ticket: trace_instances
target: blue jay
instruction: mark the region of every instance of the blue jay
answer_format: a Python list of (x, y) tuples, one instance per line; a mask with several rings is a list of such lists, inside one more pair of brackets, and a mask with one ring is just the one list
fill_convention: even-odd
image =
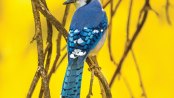
[(102, 7), (102, 6), (99, 0), (68, 0), (63, 4), (67, 4), (74, 3), (77, 8), (73, 16), (70, 27), (68, 38), (68, 64), (62, 87), (62, 92), (61, 94), (62, 98), (80, 98), (80, 92), (84, 63), (86, 57), (91, 56), (95, 56), (100, 49), (102, 47), (106, 37), (106, 31), (108, 26), (108, 22), (106, 14)]

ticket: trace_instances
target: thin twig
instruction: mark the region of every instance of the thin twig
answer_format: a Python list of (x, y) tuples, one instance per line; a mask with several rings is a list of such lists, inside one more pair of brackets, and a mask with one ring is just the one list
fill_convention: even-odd
[[(61, 44), (61, 35), (62, 37), (61, 33), (58, 33), (57, 42), (57, 52), (53, 65), (49, 74), (48, 75), (48, 81), (50, 81), (51, 76), (55, 71), (57, 63), (61, 55), (60, 56), (61, 48), (60, 50)], [(67, 5), (65, 9), (64, 17), (63, 18), (62, 22), (62, 26), (65, 26), (68, 14), (70, 6), (71, 5)], [(43, 89), (41, 86), (40, 95), (39, 93), (39, 98), (42, 98), (43, 94)], [(47, 8), (46, 2), (45, 5)]]
[(147, 95), (143, 84), (142, 77), (141, 75), (139, 66), (137, 61), (136, 58), (134, 51), (131, 49), (132, 56), (135, 63), (136, 68), (138, 73), (139, 80), (141, 89), (142, 89), (142, 95), (140, 95), (144, 98), (147, 98)]
[[(110, 6), (111, 4), (110, 11), (111, 15), (110, 18), (111, 18), (108, 28), (108, 48), (111, 62), (112, 61), (116, 66), (117, 64), (115, 60), (111, 49), (112, 49), (111, 45), (111, 41), (112, 29), (112, 22), (113, 16), (116, 12), (117, 11), (113, 12), (112, 8), (113, 10), (113, 0), (109, 0), (111, 1)], [(118, 3), (116, 8), (118, 8), (119, 4)]]
[[(131, 54), (132, 52), (133, 59), (135, 63), (138, 74), (140, 83), (140, 86), (142, 90), (142, 96), (145, 96), (143, 97), (147, 98), (146, 91), (145, 93), (144, 85), (143, 85), (140, 71), (137, 61), (134, 54), (133, 49), (131, 49)], [(127, 35), (126, 48), (128, 44), (130, 39), (129, 40), (130, 28), (130, 23), (131, 19), (132, 7), (133, 0), (131, 0), (130, 4), (128, 17), (127, 26)]]
[(63, 51), (67, 48), (67, 45), (63, 46), (64, 47), (60, 50)]
[(106, 8), (109, 4), (111, 1), (112, 0), (108, 0), (104, 5), (103, 3), (103, 8)]
[(108, 27), (108, 47), (109, 51), (110, 59), (114, 64), (114, 65), (118, 65), (117, 64), (115, 60), (111, 49), (112, 49), (111, 45), (111, 41), (112, 29), (112, 23), (113, 19), (112, 21), (113, 17), (117, 11), (119, 6), (121, 2), (121, 0), (119, 0), (113, 12), (113, 0), (110, 0), (111, 4), (110, 2), (111, 5), (110, 9), (111, 17), (110, 15), (111, 19)]
[(100, 88), (101, 92), (102, 98), (107, 98), (106, 95), (105, 91), (101, 82), (99, 81)]
[[(111, 39), (112, 25), (112, 21), (113, 17), (116, 13), (121, 3), (121, 0), (119, 0), (118, 3), (117, 3), (115, 8), (113, 12), (112, 8), (113, 10), (113, 1), (111, 1), (111, 4), (110, 13), (112, 13), (110, 17), (111, 17), (111, 18), (108, 29), (109, 29), (108, 32), (109, 30), (108, 35), (108, 45), (109, 49), (110, 59), (113, 63), (115, 65), (118, 67), (118, 65), (115, 60), (114, 61), (113, 54), (111, 48)], [(129, 85), (127, 81), (125, 81), (127, 79), (124, 79), (124, 84), (125, 82), (126, 87), (127, 87), (131, 97), (134, 98), (133, 93), (132, 95), (132, 90), (131, 90)], [(120, 75), (122, 76), (121, 72)]]
[(92, 90), (94, 78), (94, 70), (91, 70), (91, 77), (90, 82), (89, 91), (86, 97), (87, 98), (91, 98), (89, 97), (93, 95)]
[[(48, 72), (49, 67), (51, 58), (52, 50), (52, 36), (53, 30), (52, 25), (47, 18), (46, 22), (47, 20), (47, 34), (48, 32), (47, 37), (47, 46), (45, 50), (45, 54), (44, 52), (45, 55), (47, 52), (47, 56), (46, 59), (47, 57), (45, 68), (46, 71)], [(46, 1), (45, 0), (41, 0), (46, 7), (48, 11), (49, 10), (46, 4)]]
[(122, 0), (119, 0), (115, 8), (114, 10), (113, 8), (112, 14), (113, 12), (112, 16), (114, 16), (120, 5)]
[(40, 1), (35, 1), (35, 2), (37, 6), (39, 11), (53, 24), (51, 25), (54, 25), (57, 30), (62, 34), (66, 41), (67, 39), (68, 33), (66, 29), (65, 29), (63, 25), (62, 27), (62, 24), (49, 12), (41, 1), (39, 0)]
[(172, 23), (170, 18), (169, 11), (170, 4), (169, 0), (166, 1), (166, 6), (165, 7), (167, 20), (168, 24), (171, 25)]
[(28, 92), (27, 94), (27, 98), (31, 98), (37, 84), (40, 78), (40, 69), (36, 69), (38, 70), (36, 71), (33, 79)]
[[(112, 95), (108, 84), (104, 76), (98, 67), (94, 67), (93, 71), (94, 69), (94, 75), (98, 78), (102, 85), (105, 91), (105, 93), (107, 97), (108, 98), (112, 98)], [(90, 59), (92, 58), (87, 57), (86, 61), (89, 66), (89, 68), (92, 68), (93, 66), (93, 64)]]
[(133, 0), (130, 0), (129, 12), (128, 15), (127, 28), (127, 35), (126, 40), (127, 38), (126, 42), (127, 40), (126, 45), (127, 47), (127, 42), (129, 42), (130, 27), (131, 17), (132, 10)]
[(53, 73), (55, 73), (58, 68), (63, 61), (67, 55), (67, 53), (65, 53), (62, 58), (61, 58), (59, 62), (55, 68), (53, 67), (52, 67), (48, 76), (49, 79), (49, 81)]
[(66, 59), (64, 58), (68, 55), (67, 51), (62, 57), (56, 67), (55, 70), (57, 70), (62, 62)]
[[(131, 16), (132, 10), (133, 0), (131, 0), (130, 3), (129, 11), (127, 25), (127, 35), (126, 39), (127, 37), (126, 44), (126, 48), (130, 40), (129, 38), (130, 30), (130, 28)], [(136, 70), (137, 68), (138, 75), (140, 78), (139, 77), (141, 86), (143, 93), (141, 94), (146, 96), (144, 97), (147, 98), (146, 95), (143, 84), (141, 78), (140, 70), (139, 69), (139, 65), (138, 67), (137, 62), (132, 49), (131, 50), (134, 61), (136, 65)], [(130, 92), (130, 87), (129, 90)], [(125, 80), (125, 79), (124, 78), (124, 80)]]
[[(100, 80), (99, 79), (99, 83), (101, 92), (102, 98), (107, 98), (105, 90)], [(100, 69), (101, 69), (99, 66), (97, 59), (97, 57), (95, 56), (93, 56), (92, 59), (94, 63), (96, 66), (97, 67)]]
[(128, 82), (124, 76), (122, 74), (122, 78), (128, 90), (131, 97), (131, 98), (135, 98), (133, 94), (132, 90)]
[[(56, 57), (54, 61), (53, 66), (51, 69), (50, 73), (49, 74), (49, 79), (54, 72), (55, 72), (58, 67), (55, 67), (61, 64), (56, 65), (58, 64), (57, 63), (60, 57), (60, 53), (61, 49), (60, 50), (61, 44), (61, 38), (62, 34), (60, 32), (57, 37), (57, 52)], [(68, 14), (70, 7), (70, 5), (67, 5), (65, 9), (64, 17), (63, 18), (62, 22), (62, 26), (65, 26)], [(67, 53), (66, 54), (62, 57), (66, 57)], [(63, 58), (62, 62), (64, 60)]]
[(122, 67), (122, 65), (124, 61), (132, 47), (132, 46), (134, 43), (142, 28), (147, 18), (149, 5), (149, 0), (146, 0), (146, 2), (141, 11), (140, 10), (139, 18), (136, 31), (135, 32), (132, 38), (128, 44), (128, 45), (121, 59), (115, 72), (114, 71), (114, 75), (113, 75), (109, 85), (111, 88), (117, 75), (119, 74)]

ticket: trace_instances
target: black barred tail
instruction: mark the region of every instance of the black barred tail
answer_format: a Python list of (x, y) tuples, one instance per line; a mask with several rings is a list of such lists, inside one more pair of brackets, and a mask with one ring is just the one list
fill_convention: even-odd
[(84, 65), (83, 63), (79, 65), (76, 64), (68, 65), (64, 79), (62, 90), (62, 98), (80, 98), (80, 92), (81, 84), (83, 69), (83, 65)]

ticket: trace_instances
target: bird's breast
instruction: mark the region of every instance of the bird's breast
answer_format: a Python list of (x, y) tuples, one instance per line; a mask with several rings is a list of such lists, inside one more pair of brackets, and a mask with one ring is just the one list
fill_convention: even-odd
[(107, 29), (104, 34), (97, 44), (94, 48), (94, 49), (91, 50), (89, 54), (89, 56), (93, 56), (97, 55), (100, 50), (102, 47), (105, 41), (107, 34)]

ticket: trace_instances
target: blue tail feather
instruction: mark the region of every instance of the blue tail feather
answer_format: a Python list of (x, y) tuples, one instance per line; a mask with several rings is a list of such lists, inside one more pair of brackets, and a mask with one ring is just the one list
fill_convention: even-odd
[(79, 64), (79, 60), (69, 60), (69, 62), (68, 66), (66, 70), (66, 73), (64, 79), (62, 90), (62, 98), (80, 98), (80, 92), (82, 77), (84, 62), (84, 58), (80, 60), (83, 60), (81, 61), (80, 62)]

